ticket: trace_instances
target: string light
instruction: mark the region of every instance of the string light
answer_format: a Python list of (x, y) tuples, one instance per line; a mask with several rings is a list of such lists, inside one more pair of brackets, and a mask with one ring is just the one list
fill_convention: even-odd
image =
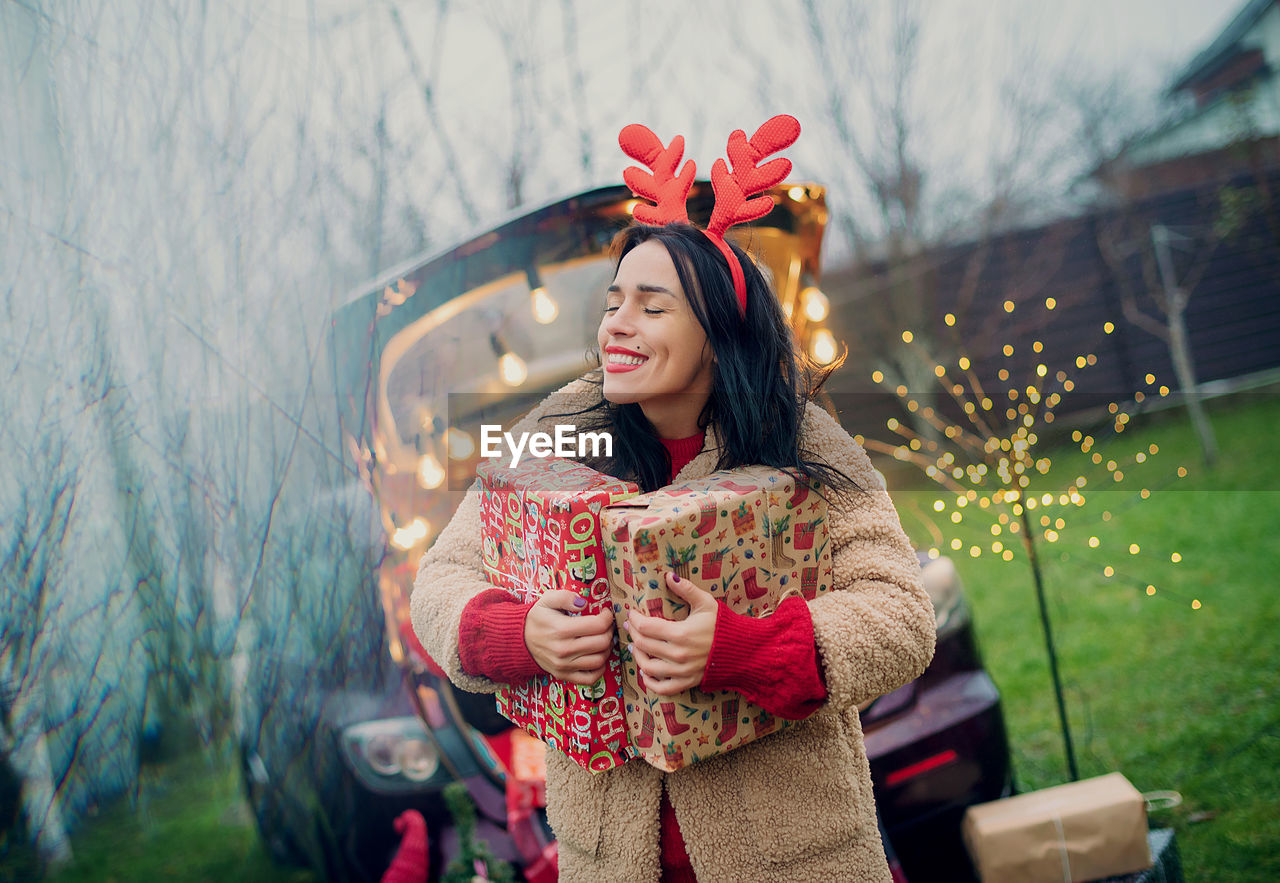
[[(1057, 489), (1042, 486), (1073, 462), (1070, 456), (1051, 457), (1035, 450), (1044, 426), (1055, 421), (1054, 411), (1077, 386), (1077, 375), (1099, 364), (1098, 354), (1083, 350), (1067, 356), (1066, 370), (1055, 370), (1044, 355), (1044, 341), (1028, 341), (1030, 351), (1044, 360), (1021, 367), (1012, 362), (1017, 348), (1011, 340), (996, 343), (1007, 363), (992, 367), (1000, 386), (988, 389), (973, 372), (973, 362), (968, 354), (956, 354), (954, 365), (943, 358), (927, 362), (942, 394), (951, 398), (954, 410), (929, 407), (908, 394), (907, 386), (874, 369), (871, 380), (893, 391), (913, 417), (911, 426), (891, 417), (884, 425), (900, 439), (891, 444), (869, 441), (867, 447), (917, 466), (949, 493), (931, 502), (933, 512), (960, 531), (965, 524), (989, 534), (988, 540), (975, 542), (956, 535), (930, 551), (939, 555), (946, 549), (975, 558), (987, 555), (1008, 563), (1016, 557), (1010, 538), (1018, 535), (1024, 548), (1033, 553), (1036, 542), (1053, 544), (1065, 557), (1074, 542), (1113, 559), (1117, 550), (1127, 550), (1131, 560), (1143, 555), (1143, 546), (1111, 534), (1081, 532), (1079, 520), (1090, 500), (1083, 491), (1106, 477), (1106, 487), (1124, 482), (1130, 468), (1146, 464), (1159, 450), (1155, 444), (1123, 456), (1093, 434), (1078, 428), (1069, 431), (1070, 443), (1084, 462), (1097, 467), (1097, 475), (1071, 474)], [(1128, 400), (1107, 403), (1108, 428), (1117, 436), (1131, 426), (1134, 407), (1146, 398), (1140, 389)], [(1157, 595), (1155, 584), (1130, 580), (1113, 563), (1095, 562), (1093, 573), (1115, 581), (1133, 583), (1149, 597)], [(1142, 379), (1154, 396), (1157, 377), (1149, 372)], [(1145, 486), (1133, 493), (1136, 500), (1150, 499), (1151, 490)], [(910, 329), (901, 331), (902, 342), (919, 345)], [(1003, 312), (1013, 313), (1018, 305), (1012, 299), (1001, 301)], [(956, 313), (946, 313), (942, 319), (949, 328), (958, 325)], [(1108, 508), (1095, 515), (1106, 525), (1114, 522)], [(1116, 323), (1107, 321), (1100, 326), (1103, 334), (1116, 333)], [(1045, 298), (1045, 309), (1056, 309), (1055, 298)], [(971, 504), (981, 518), (965, 517)], [(1169, 561), (1180, 564), (1181, 554), (1172, 552)], [(1026, 372), (1021, 384), (1013, 377), (1017, 372)], [(1170, 394), (1167, 386), (1158, 387), (1161, 397)], [(947, 419), (947, 412), (963, 414), (959, 419)], [(1177, 476), (1186, 477), (1186, 467), (1177, 467)], [(1026, 559), (1035, 566), (1034, 553)]]
[(446, 476), (445, 472), (438, 460), (429, 452), (420, 459), (417, 472), (419, 484), (425, 489), (429, 490), (437, 488), (442, 484)]
[(411, 523), (395, 530), (392, 535), (391, 541), (394, 546), (402, 550), (407, 551), (413, 548), (426, 538), (430, 530), (430, 524), (424, 519), (419, 517), (414, 519)]
[(815, 360), (821, 364), (829, 364), (834, 361), (838, 353), (836, 341), (830, 330), (821, 327), (813, 335), (810, 348), (811, 354)]
[(531, 290), (532, 308), (534, 317), (537, 322), (545, 325), (554, 322), (558, 315), (559, 310), (557, 302), (551, 297), (546, 288), (541, 286)]
[(801, 292), (802, 309), (807, 320), (811, 322), (820, 322), (826, 319), (829, 312), (829, 299), (821, 290), (814, 286), (809, 286)]

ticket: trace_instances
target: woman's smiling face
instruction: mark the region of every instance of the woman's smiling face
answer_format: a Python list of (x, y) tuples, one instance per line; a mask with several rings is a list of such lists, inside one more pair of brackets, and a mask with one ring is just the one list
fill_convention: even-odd
[(633, 248), (621, 261), (614, 281), (607, 291), (605, 312), (597, 333), (604, 369), (603, 396), (614, 404), (639, 403), (646, 416), (664, 438), (683, 438), (697, 433), (697, 418), (711, 393), (713, 355), (705, 333), (692, 309), (670, 254), (658, 240), (648, 240)]

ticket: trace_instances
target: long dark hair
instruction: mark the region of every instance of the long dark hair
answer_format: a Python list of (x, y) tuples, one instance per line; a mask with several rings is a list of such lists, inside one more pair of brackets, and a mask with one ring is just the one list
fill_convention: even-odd
[[(744, 270), (747, 294), (746, 318), (741, 317), (726, 258), (700, 229), (688, 224), (634, 225), (619, 232), (611, 247), (616, 271), (623, 258), (639, 244), (657, 240), (669, 252), (689, 303), (714, 353), (712, 392), (697, 421), (703, 430), (714, 421), (722, 442), (716, 469), (763, 465), (799, 473), (839, 493), (860, 490), (849, 476), (819, 459), (817, 452), (800, 449), (800, 431), (806, 404), (840, 363), (821, 369), (798, 351), (792, 330), (773, 291), (755, 262), (736, 245), (729, 244)], [(594, 431), (609, 431), (613, 438), (613, 458), (593, 465), (616, 476), (635, 481), (645, 493), (670, 483), (672, 461), (639, 403), (615, 405), (602, 397), (600, 403), (582, 411)], [(598, 369), (586, 375), (589, 381), (602, 384), (601, 353), (594, 351)]]

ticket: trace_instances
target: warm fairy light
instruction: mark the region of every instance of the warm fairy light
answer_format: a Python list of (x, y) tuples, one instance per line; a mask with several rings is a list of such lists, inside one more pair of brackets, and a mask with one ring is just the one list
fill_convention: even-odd
[(1159, 395), (1162, 397), (1167, 397), (1170, 391), (1168, 386), (1163, 385), (1159, 387)]
[(1149, 373), (1145, 375), (1144, 380), (1147, 385), (1153, 385), (1155, 382), (1155, 377), (1153, 373)]
[(423, 488), (428, 490), (438, 488), (443, 482), (446, 476), (445, 472), (440, 463), (431, 453), (427, 453), (420, 459), (417, 474), (419, 483)]
[(391, 541), (394, 546), (405, 551), (409, 550), (425, 539), (429, 532), (431, 526), (422, 518), (416, 518), (409, 524), (399, 528), (393, 532)]
[(1183, 466), (1179, 466), (1176, 472), (1177, 476), (1180, 478), (1186, 477), (1187, 473), (1187, 469)]
[[(991, 539), (975, 544), (971, 538), (949, 537), (930, 553), (948, 551), (980, 559), (985, 553), (1007, 562), (1015, 559), (1014, 537), (1018, 535), (1031, 554), (1023, 559), (1034, 566), (1036, 541), (1061, 548), (1071, 540), (1112, 558), (1112, 564), (1096, 564), (1106, 578), (1121, 581), (1114, 564), (1117, 549), (1128, 549), (1129, 556), (1141, 556), (1142, 547), (1118, 535), (1106, 535), (1108, 552), (1102, 552), (1103, 536), (1068, 532), (1070, 515), (1090, 502), (1082, 490), (1125, 480), (1125, 467), (1143, 464), (1158, 451), (1157, 445), (1123, 456), (1107, 447), (1110, 440), (1076, 429), (1068, 432), (1081, 457), (1099, 468), (1091, 475), (1069, 474), (1056, 489), (1043, 487), (1074, 457), (1044, 457), (1036, 448), (1064, 397), (1076, 388), (1069, 370), (1053, 370), (1046, 360), (1023, 366), (1013, 362), (1016, 347), (1011, 340), (996, 340), (995, 346), (1009, 361), (993, 367), (999, 385), (973, 375), (971, 356), (955, 355), (959, 373), (949, 373), (951, 362), (928, 361), (943, 396), (933, 408), (909, 396), (906, 385), (894, 382), (893, 390), (913, 416), (909, 424), (890, 418), (885, 425), (898, 436), (893, 444), (871, 441), (878, 451), (915, 465), (946, 489), (942, 498), (931, 501), (934, 513), (961, 532), (967, 523), (981, 533), (984, 522)], [(1141, 393), (1108, 404), (1109, 429), (1118, 435), (1131, 426)], [(1097, 353), (1081, 352), (1068, 357), (1079, 371), (1098, 364)], [(983, 512), (980, 522), (964, 516), (969, 502)], [(1045, 352), (1045, 342), (1033, 339), (1026, 343), (1037, 356)], [(871, 374), (875, 383), (890, 387), (882, 370)], [(1100, 521), (1112, 523), (1112, 511), (1101, 510)], [(912, 331), (900, 331), (903, 342), (915, 342)], [(967, 415), (958, 419), (947, 418), (952, 408)], [(944, 315), (945, 325), (955, 325), (955, 314)], [(1116, 323), (1106, 322), (1103, 331), (1114, 334)], [(1149, 499), (1151, 490), (1143, 487), (1137, 497)], [(1007, 312), (1015, 311), (1011, 300), (1001, 302)], [(1047, 297), (1046, 308), (1053, 309), (1057, 302)], [(1148, 595), (1156, 594), (1155, 585), (1146, 585)], [(1182, 557), (1174, 552), (1170, 560), (1178, 564)], [(1146, 384), (1154, 384), (1155, 375), (1147, 374)]]
[(552, 323), (557, 318), (559, 309), (557, 303), (542, 285), (531, 290), (532, 308), (534, 317), (537, 322), (544, 325)]
[(1198, 610), (1202, 607), (1201, 602), (1197, 599), (1193, 599), (1191, 603), (1191, 609)]
[(1180, 563), (1182, 559), (1180, 553), (1175, 552), (1170, 555), (1171, 562), (1176, 563)]
[(837, 347), (835, 339), (830, 330), (821, 328), (813, 334), (810, 351), (814, 359), (821, 364), (830, 364), (837, 357)]
[(512, 352), (505, 352), (499, 360), (499, 374), (502, 380), (506, 385), (514, 387), (522, 385), (527, 378), (527, 368), (523, 360)]
[(474, 441), (468, 433), (456, 428), (448, 428), (446, 435), (446, 444), (450, 458), (456, 460), (466, 460), (473, 455), (475, 448)]
[(826, 319), (829, 312), (829, 299), (821, 290), (814, 286), (809, 286), (801, 292), (802, 309), (807, 320), (811, 322), (820, 322)]
[(808, 189), (800, 185), (796, 185), (788, 188), (788, 195), (793, 201), (800, 202), (808, 198)]
[(1048, 310), (1053, 310), (1056, 306), (1056, 302), (1055, 298), (1051, 297), (1047, 297), (1045, 300), (1045, 305)]

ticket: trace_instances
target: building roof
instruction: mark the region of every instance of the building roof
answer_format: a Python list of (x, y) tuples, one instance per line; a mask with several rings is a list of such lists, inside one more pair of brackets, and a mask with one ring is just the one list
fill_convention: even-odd
[(1206, 49), (1197, 54), (1175, 79), (1168, 90), (1169, 94), (1181, 91), (1197, 80), (1211, 75), (1233, 56), (1232, 49), (1249, 31), (1257, 21), (1273, 4), (1276, 0), (1249, 0), (1237, 15)]

